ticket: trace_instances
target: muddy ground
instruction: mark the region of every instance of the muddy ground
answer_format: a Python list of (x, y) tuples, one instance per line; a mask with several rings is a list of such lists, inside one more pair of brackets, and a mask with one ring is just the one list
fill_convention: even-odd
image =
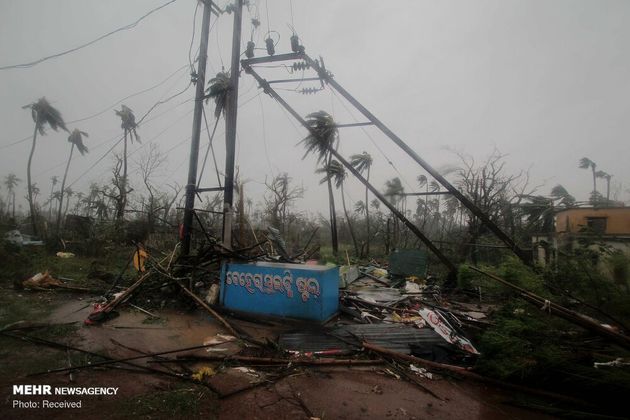
[[(206, 386), (161, 375), (117, 369), (94, 368), (72, 373), (64, 372), (27, 376), (56, 368), (81, 365), (102, 359), (38, 345), (6, 337), (0, 337), (0, 387), (2, 394), (1, 418), (111, 418), (115, 419), (142, 418), (293, 419), (307, 418), (338, 419), (420, 419), (427, 418), (450, 419), (517, 419), (544, 418), (543, 414), (515, 407), (516, 397), (497, 389), (451, 378), (419, 379), (422, 386), (434, 393), (439, 399), (417, 386), (386, 372), (387, 366), (305, 368), (293, 370), (291, 374), (276, 381), (267, 381), (255, 388), (247, 389), (253, 384), (270, 378), (268, 369), (253, 367), (256, 372), (243, 372), (231, 367), (208, 363), (188, 365), (193, 371), (212, 366), (216, 374), (204, 379), (212, 389), (228, 397), (221, 397)], [(74, 323), (67, 325), (18, 331), (117, 358), (137, 356), (135, 349), (150, 352), (156, 352), (201, 345), (205, 339), (224, 331), (205, 313), (168, 310), (155, 311), (160, 319), (154, 319), (124, 304), (120, 311), (120, 316), (99, 326), (84, 326), (82, 322), (91, 310), (89, 299), (83, 296), (58, 292), (5, 291), (0, 303), (4, 303), (4, 320), (26, 319), (31, 322)], [(51, 396), (50, 400), (81, 401), (81, 409), (13, 408), (14, 400), (42, 402), (43, 396), (12, 396), (12, 386), (18, 384), (47, 384), (52, 386), (119, 387), (117, 396)], [(278, 332), (267, 325), (235, 320), (234, 324), (256, 337), (272, 336)], [(238, 351), (240, 345), (230, 343), (220, 346), (228, 353)], [(138, 362), (147, 366), (159, 367), (143, 360)], [(209, 354), (203, 348), (195, 354)]]

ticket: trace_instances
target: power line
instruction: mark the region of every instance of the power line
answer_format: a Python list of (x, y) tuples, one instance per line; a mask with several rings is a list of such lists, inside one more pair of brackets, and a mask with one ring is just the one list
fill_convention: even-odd
[(105, 113), (113, 108), (120, 103), (126, 100), (139, 95), (150, 91), (164, 84), (176, 74), (187, 67), (187, 65), (183, 65), (176, 70), (160, 82), (150, 87), (134, 93), (123, 98), (117, 101), (108, 107), (97, 113), (83, 118), (66, 122), (67, 124), (71, 124), (88, 120), (96, 117)]
[(26, 141), (30, 139), (32, 139), (32, 134), (21, 139), (5, 145), (0, 146), (0, 150), (16, 145)]
[[(124, 135), (109, 149), (94, 163), (85, 171), (71, 183), (70, 183), (69, 187), (73, 185), (77, 182), (86, 174), (96, 167), (124, 138)], [(171, 128), (183, 118), (190, 114), (189, 112), (178, 119), (166, 128), (146, 142), (140, 147), (127, 155), (129, 156), (139, 150), (147, 144), (148, 144), (153, 140), (160, 136), (169, 129)]]
[[(124, 139), (124, 136), (123, 136), (93, 164), (70, 184), (69, 187), (77, 183), (82, 177), (93, 169)], [(128, 155), (129, 156), (143, 148), (153, 140), (160, 136), (183, 118), (182, 116), (168, 127), (144, 143)], [(165, 153), (167, 155), (173, 150), (188, 141), (193, 136), (188, 136), (168, 149)], [(259, 92), (251, 98), (239, 104), (239, 108), (252, 101), (263, 92)], [(149, 112), (147, 112), (143, 118), (147, 116)], [(191, 110), (184, 117), (190, 114)], [(173, 95), (169, 100), (172, 98), (177, 95)], [(155, 108), (155, 105), (151, 108), (151, 109)], [(205, 131), (203, 128), (201, 132)], [(151, 121), (150, 118), (147, 122)], [(184, 103), (189, 101), (185, 101)]]
[(119, 32), (131, 29), (138, 25), (138, 23), (150, 15), (173, 3), (178, 0), (171, 0), (151, 10), (132, 23), (114, 30), (98, 37), (95, 39), (86, 43), (62, 52), (47, 56), (31, 62), (19, 64), (0, 67), (0, 71), (4, 70), (20, 68), (29, 68), (48, 60), (62, 56), (79, 50), (94, 44), (101, 40)]
[(262, 99), (259, 95), (259, 100), (261, 116), (262, 120), (262, 128), (263, 142), (265, 150), (265, 154), (268, 165), (272, 176), (275, 176), (273, 168), (269, 157), (267, 141), (266, 128), (266, 123), (263, 104), (262, 103)]
[[(173, 107), (168, 109), (161, 113), (156, 115), (149, 119), (144, 122), (145, 125), (150, 122), (158, 118), (167, 113), (168, 113), (182, 105), (190, 101), (191, 100), (187, 100), (180, 103)], [(66, 162), (65, 160), (36, 174), (35, 177), (38, 177), (44, 174), (65, 164)], [(117, 138), (118, 138), (119, 134), (116, 135), (94, 146), (90, 147), (91, 151), (95, 151), (107, 143)], [(185, 114), (189, 115), (192, 110)], [(167, 129), (172, 127), (170, 125)], [(181, 118), (177, 120), (178, 122)], [(162, 133), (158, 134), (161, 135)]]
[(194, 72), (194, 69), (192, 57), (192, 50), (194, 42), (195, 37), (196, 23), (196, 19), (199, 6), (199, 2), (196, 2), (196, 6), (194, 11), (193, 18), (192, 33), (188, 54), (189, 63), (191, 74), (195, 73)]
[[(187, 65), (184, 65), (176, 70), (164, 79), (158, 83), (150, 87), (131, 94), (115, 102), (111, 105), (101, 111), (89, 116), (81, 118), (75, 120), (67, 121), (66, 124), (73, 124), (79, 122), (85, 121), (96, 117), (101, 115), (110, 110), (120, 103), (126, 100), (150, 91), (164, 84), (176, 74), (187, 67)], [(0, 146), (0, 150), (19, 144), (33, 138), (32, 135), (28, 135), (28, 136), (5, 145)]]
[(192, 84), (192, 81), (189, 81), (188, 85), (183, 89), (175, 94), (171, 95), (171, 96), (164, 100), (160, 100), (153, 105), (140, 119), (137, 123), (137, 125), (141, 125), (139, 124), (158, 106), (168, 102), (178, 96), (186, 92)]
[(117, 142), (112, 145), (108, 151), (104, 154), (93, 164), (85, 171), (80, 175), (71, 183), (68, 186), (68, 188), (72, 186), (77, 182), (85, 175), (89, 172), (97, 165), (119, 144), (124, 140), (124, 134)]
[[(383, 157), (388, 163), (395, 171), (400, 177), (403, 181), (410, 189), (414, 189), (396, 167), (391, 160), (385, 153), (377, 144), (373, 138), (367, 131), (364, 127), (360, 127), (364, 134), (369, 138), (371, 142), (376, 148)], [(354, 121), (357, 122), (359, 121), (357, 119), (352, 112), (343, 101), (339, 98), (334, 90), (330, 88), (330, 90), (335, 97), (342, 105), (346, 110)]]

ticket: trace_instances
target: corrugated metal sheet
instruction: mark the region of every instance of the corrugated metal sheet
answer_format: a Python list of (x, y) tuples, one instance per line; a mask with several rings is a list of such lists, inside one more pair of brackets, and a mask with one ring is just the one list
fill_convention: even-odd
[(402, 276), (400, 277), (416, 276), (422, 278), (426, 276), (428, 262), (427, 257), (427, 251), (416, 249), (405, 249), (403, 250), (397, 250), (391, 253), (389, 257), (389, 271), (392, 276)]
[[(280, 347), (286, 350), (308, 352), (319, 352), (337, 349), (350, 351), (353, 347), (344, 341), (355, 343), (360, 347), (360, 341), (364, 340), (382, 347), (405, 354), (410, 354), (412, 348), (429, 351), (435, 346), (444, 345), (445, 341), (431, 329), (427, 328), (420, 329), (402, 324), (394, 324), (381, 323), (377, 324), (357, 324), (340, 326), (327, 330), (293, 332), (280, 335), (279, 340)], [(342, 338), (338, 340), (335, 336)]]

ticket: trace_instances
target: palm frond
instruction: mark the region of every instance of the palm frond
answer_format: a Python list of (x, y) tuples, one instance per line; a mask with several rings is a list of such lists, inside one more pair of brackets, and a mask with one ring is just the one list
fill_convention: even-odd
[(596, 165), (593, 161), (586, 157), (584, 157), (580, 159), (579, 164), (579, 168), (583, 169), (587, 169), (596, 167)]
[(115, 110), (116, 115), (118, 115), (121, 119), (121, 128), (131, 134), (130, 137), (133, 143), (135, 137), (135, 141), (140, 142), (140, 138), (136, 131), (138, 126), (135, 120), (135, 116), (133, 112), (130, 108), (123, 104), (120, 111)]
[(219, 118), (221, 114), (225, 112), (227, 97), (228, 93), (231, 88), (230, 81), (230, 75), (226, 72), (219, 72), (216, 76), (209, 81), (209, 86), (206, 90), (206, 101), (212, 97), (215, 101), (215, 110), (214, 112), (215, 118)]
[(401, 181), (399, 177), (395, 177), (390, 180), (387, 180), (385, 184), (385, 190), (384, 195), (389, 198), (393, 201), (397, 201), (398, 197), (404, 194), (404, 188)]
[(320, 111), (307, 115), (306, 122), (311, 129), (309, 135), (303, 139), (300, 143), (305, 145), (306, 151), (302, 159), (306, 158), (311, 153), (315, 154), (318, 163), (325, 161), (329, 151), (333, 146), (337, 136), (338, 130), (332, 116), (324, 111)]
[(323, 173), (326, 175), (320, 180), (320, 184), (326, 183), (329, 179), (333, 181), (336, 187), (336, 188), (340, 188), (347, 176), (345, 169), (337, 160), (331, 160), (330, 164), (316, 170), (316, 173)]
[(367, 170), (372, 166), (373, 160), (370, 154), (364, 151), (363, 153), (359, 154), (352, 155), (350, 158), (350, 163), (357, 171), (361, 173)]
[(45, 97), (42, 97), (36, 102), (25, 107), (31, 107), (31, 115), (41, 136), (45, 134), (45, 126), (47, 125), (55, 131), (58, 131), (59, 127), (65, 131), (68, 131), (60, 111), (55, 108), (47, 101)]
[(88, 152), (88, 148), (83, 144), (83, 136), (89, 137), (87, 133), (79, 130), (75, 128), (68, 138), (68, 141), (76, 146), (79, 152), (83, 155)]

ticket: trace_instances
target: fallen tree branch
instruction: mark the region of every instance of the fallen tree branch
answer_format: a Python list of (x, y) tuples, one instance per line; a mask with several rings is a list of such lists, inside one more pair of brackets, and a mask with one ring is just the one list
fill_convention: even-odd
[[(29, 376), (34, 376), (51, 373), (62, 372), (70, 370), (76, 370), (99, 367), (119, 363), (131, 364), (127, 362), (141, 359), (150, 358), (163, 355), (206, 348), (214, 346), (215, 344), (209, 345), (202, 345), (160, 352), (146, 353), (136, 356), (118, 359), (109, 358), (109, 357), (95, 353), (87, 352), (82, 349), (78, 349), (63, 345), (61, 346), (90, 354), (103, 358), (108, 359), (103, 361), (91, 363), (70, 368), (63, 368), (48, 370), (47, 371), (28, 375)], [(184, 377), (179, 374), (172, 374), (168, 372), (157, 371), (161, 373), (180, 378)], [(132, 364), (130, 365), (141, 368), (152, 369), (148, 367)], [(12, 335), (4, 334), (10, 336)]]
[(202, 299), (197, 296), (182, 284), (179, 281), (174, 282), (200, 306), (208, 312), (216, 319), (233, 335), (237, 337), (241, 338), (241, 334), (234, 329), (225, 319), (203, 301)]
[(616, 332), (589, 318), (581, 314), (554, 303), (535, 294), (519, 287), (495, 275), (471, 266), (469, 268), (490, 278), (510, 288), (519, 292), (520, 297), (544, 310), (548, 310), (548, 312), (555, 315), (583, 328), (613, 341), (626, 349), (630, 349), (630, 337)]
[(501, 388), (508, 389), (532, 395), (573, 403), (577, 403), (584, 406), (589, 406), (591, 405), (582, 400), (568, 396), (522, 386), (513, 384), (483, 376), (461, 367), (434, 362), (426, 360), (409, 355), (393, 351), (387, 349), (367, 342), (363, 342), (363, 347), (379, 354), (382, 356), (397, 360), (410, 362), (432, 368), (438, 370), (446, 371), (462, 377), (484, 383), (490, 384)]
[(218, 361), (223, 362), (232, 361), (236, 361), (244, 363), (269, 364), (273, 365), (276, 364), (286, 365), (290, 364), (295, 365), (309, 365), (322, 366), (338, 365), (342, 366), (353, 365), (373, 365), (384, 364), (383, 360), (346, 359), (332, 359), (328, 358), (316, 359), (295, 359), (273, 358), (267, 358), (248, 356), (213, 356), (187, 355), (185, 354), (176, 356), (179, 361)]

